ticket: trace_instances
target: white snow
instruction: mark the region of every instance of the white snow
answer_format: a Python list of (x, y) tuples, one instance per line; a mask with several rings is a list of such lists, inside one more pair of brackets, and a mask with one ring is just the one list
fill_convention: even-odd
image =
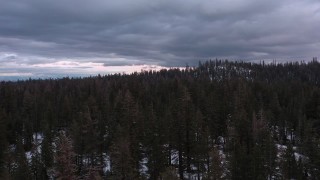
[(139, 170), (140, 174), (148, 177), (148, 168), (147, 164), (149, 160), (147, 159), (149, 158), (145, 157), (140, 161), (140, 169)]
[(104, 163), (103, 172), (106, 173), (110, 172), (111, 170), (111, 163), (110, 156), (105, 153), (103, 153)]
[(179, 163), (179, 152), (178, 151), (173, 149), (173, 151), (172, 149), (170, 153), (171, 155), (171, 164), (174, 165), (178, 165)]
[(32, 137), (33, 137), (32, 142), (33, 147), (32, 148), (30, 151), (27, 151), (25, 152), (28, 163), (31, 163), (32, 159), (32, 157), (33, 157), (35, 153), (37, 153), (41, 154), (41, 149), (43, 138), (43, 133), (39, 133), (41, 132), (37, 133), (34, 133)]
[(39, 144), (37, 143), (41, 144), (43, 140), (43, 133), (34, 133), (33, 136), (33, 142)]
[(225, 138), (221, 136), (218, 136), (216, 144), (220, 145), (224, 144), (225, 140)]
[(32, 159), (32, 155), (31, 151), (26, 151), (28, 152), (25, 152), (28, 163), (31, 163)]
[(297, 161), (298, 163), (299, 159), (301, 159), (303, 163), (306, 159), (307, 161), (307, 157), (299, 153), (295, 152), (294, 154), (296, 162)]

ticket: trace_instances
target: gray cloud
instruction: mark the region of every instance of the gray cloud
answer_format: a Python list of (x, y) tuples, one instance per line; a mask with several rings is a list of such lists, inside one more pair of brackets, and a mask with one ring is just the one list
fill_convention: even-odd
[[(187, 63), (195, 64), (200, 60), (212, 58), (225, 58), (249, 60), (254, 59), (309, 59), (314, 56), (318, 56), (320, 44), (320, 2), (316, 0), (269, 0), (205, 0), (201, 1), (191, 0), (124, 0), (120, 1), (98, 0), (31, 0), (27, 1), (17, 0), (1, 2), (0, 13), (0, 64), (12, 62), (30, 65), (52, 63), (65, 60), (83, 63), (87, 62), (102, 63), (107, 66), (138, 64), (155, 64), (167, 66), (183, 66)], [(4, 54), (13, 54), (4, 58)]]

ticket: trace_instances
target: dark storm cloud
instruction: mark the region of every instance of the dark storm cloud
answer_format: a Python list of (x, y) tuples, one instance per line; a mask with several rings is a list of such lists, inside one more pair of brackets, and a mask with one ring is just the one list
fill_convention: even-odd
[(119, 1), (97, 0), (27, 0), (12, 0), (2, 2), (0, 8), (0, 63), (7, 63), (7, 67), (13, 67), (12, 63), (30, 65), (52, 63), (60, 61), (91, 62), (101, 63), (106, 66), (133, 64), (156, 64), (168, 66), (183, 66), (187, 63), (196, 64), (198, 60), (213, 58), (225, 58), (251, 60), (256, 59), (271, 59), (310, 58), (318, 55), (320, 44), (320, 2), (315, 0), (269, 0), (205, 0), (201, 1), (191, 0), (125, 0)]

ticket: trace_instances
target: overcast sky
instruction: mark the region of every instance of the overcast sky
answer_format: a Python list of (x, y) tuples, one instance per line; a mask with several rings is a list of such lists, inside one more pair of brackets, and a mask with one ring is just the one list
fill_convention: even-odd
[(276, 59), (280, 61), (297, 60), (309, 60), (320, 55), (320, 0), (314, 0), (116, 0), (2, 0), (0, 7), (0, 79), (7, 79), (11, 77), (40, 77), (84, 75), (101, 73), (126, 72), (143, 68), (153, 68), (192, 65), (197, 64), (199, 60), (213, 59), (218, 58), (249, 61), (265, 59)]

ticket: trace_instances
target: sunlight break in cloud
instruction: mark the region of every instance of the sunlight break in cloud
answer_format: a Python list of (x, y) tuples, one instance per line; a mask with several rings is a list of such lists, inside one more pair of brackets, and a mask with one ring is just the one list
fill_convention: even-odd
[(0, 80), (8, 80), (25, 79), (30, 77), (35, 78), (48, 78), (63, 77), (67, 76), (71, 77), (92, 76), (99, 74), (103, 75), (119, 73), (124, 74), (129, 74), (135, 72), (147, 71), (151, 70), (154, 71), (158, 71), (162, 69), (167, 69), (167, 67), (156, 65), (117, 65), (107, 66), (103, 63), (86, 62), (82, 62), (70, 61), (64, 60), (66, 61), (59, 61), (51, 63), (33, 64), (19, 64), (16, 62), (8, 62), (3, 64), (5, 65), (0, 67)]

